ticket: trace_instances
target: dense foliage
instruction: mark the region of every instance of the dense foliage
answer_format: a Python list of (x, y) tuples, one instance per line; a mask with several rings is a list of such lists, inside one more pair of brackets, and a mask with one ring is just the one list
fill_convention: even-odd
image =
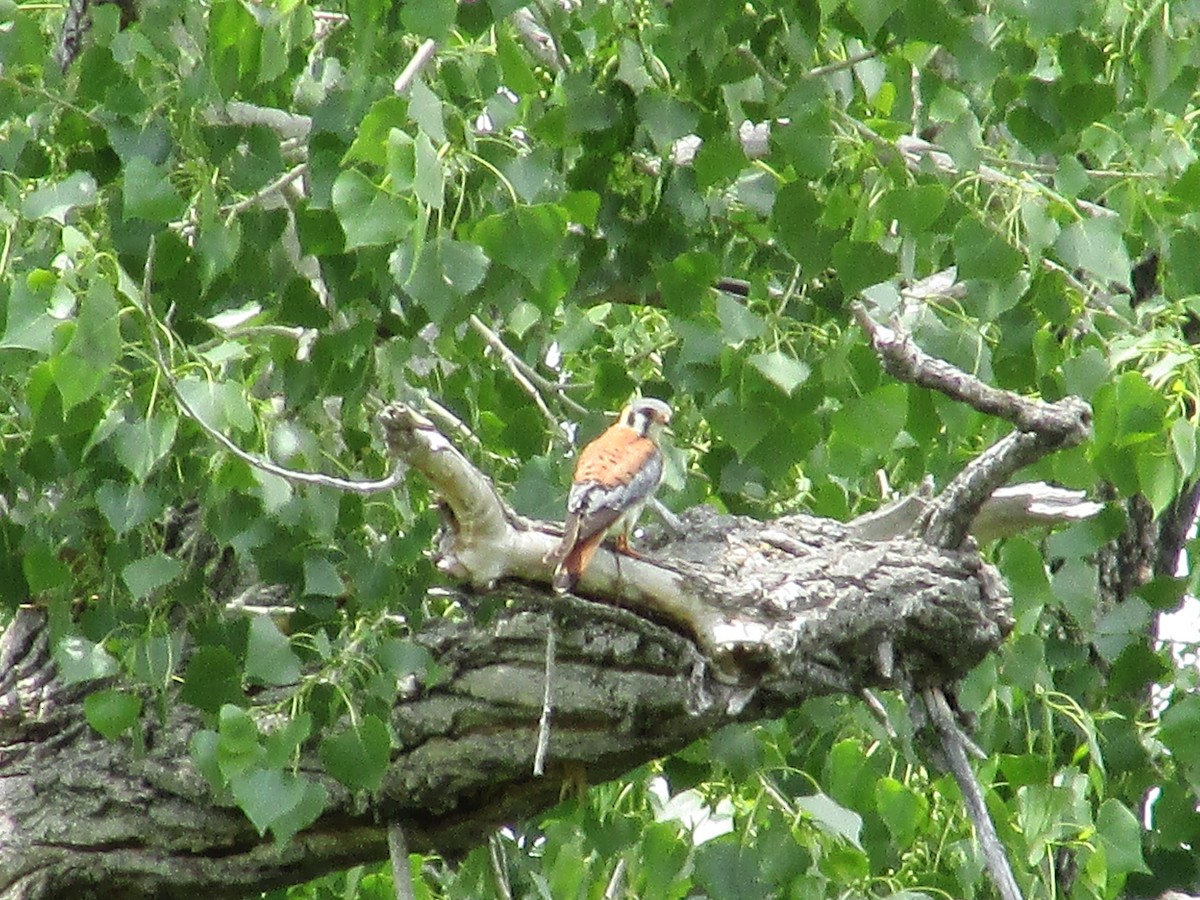
[[(397, 677), (427, 664), (404, 636), (430, 618), (463, 613), (426, 590), (438, 580), (424, 556), (436, 523), (421, 484), (369, 498), (295, 486), (234, 459), (178, 407), (159, 355), (198, 414), (242, 447), (293, 468), (377, 478), (388, 468), (371, 419), (394, 396), (422, 403), (528, 515), (560, 516), (573, 438), (590, 436), (635, 391), (669, 400), (678, 410), (664, 500), (767, 516), (796, 509), (846, 519), (931, 476), (941, 485), (1006, 426), (884, 374), (848, 311), (862, 294), (883, 314), (901, 310), (923, 348), (1004, 387), (1053, 400), (1073, 392), (1095, 405), (1095, 441), (1042, 462), (1029, 476), (1116, 497), (1104, 514), (1046, 539), (1016, 537), (990, 549), (1015, 593), (1016, 632), (958, 690), (989, 759), (977, 768), (1019, 880), (1031, 897), (1108, 897), (1200, 886), (1200, 711), (1195, 672), (1155, 642), (1155, 617), (1185, 593), (1170, 560), (1117, 556), (1124, 578), (1096, 577), (1108, 543), (1126, 531), (1127, 509), (1169, 514), (1194, 480), (1199, 377), (1193, 344), (1200, 305), (1200, 2), (909, 0), (543, 2), (521, 11), (518, 0), (351, 0), (322, 9), (303, 2), (145, 0), (127, 29), (116, 6), (98, 6), (83, 51), (64, 74), (53, 60), (62, 9), (0, 0), (0, 589), (9, 608), (33, 598), (52, 610), (63, 673), (76, 680), (121, 671), (131, 684), (92, 695), (87, 717), (106, 736), (132, 735), (169, 695), (211, 716), (192, 753), (215, 789), (282, 842), (320, 814), (324, 792), (290, 767), (299, 746), (312, 741), (330, 773), (357, 790), (378, 786), (388, 755), (387, 712)], [(856, 698), (812, 702), (783, 720), (728, 731), (506, 832), (456, 865), (417, 856), (423, 896), (631, 897), (987, 896), (990, 890), (955, 785), (915, 751), (901, 698), (884, 699), (901, 736), (891, 740)], [(214, 608), (211, 574), (191, 568), (171, 523), (192, 504), (246, 578), (282, 585), (301, 602), (286, 626)], [(390, 874), (355, 870), (277, 895), (297, 898), (390, 897)], [(251, 713), (255, 686), (295, 684), (289, 728), (265, 738)], [(956, 264), (959, 289), (906, 304), (899, 286)], [(405, 92), (392, 85), (427, 38), (437, 47)], [(311, 117), (270, 119), (229, 101)], [(741, 279), (738, 293), (712, 290), (719, 278)], [(1151, 687), (1171, 698), (1153, 714)]]

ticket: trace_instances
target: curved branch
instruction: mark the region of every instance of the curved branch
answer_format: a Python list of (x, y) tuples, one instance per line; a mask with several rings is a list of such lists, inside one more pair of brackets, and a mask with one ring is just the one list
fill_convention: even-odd
[[(1052, 452), (1080, 443), (1090, 437), (1092, 413), (1089, 404), (1073, 395), (1053, 403), (1027, 398), (992, 386), (942, 360), (931, 357), (918, 348), (906, 332), (877, 323), (859, 302), (852, 309), (888, 372), (900, 380), (940, 392), (979, 411), (1010, 421), (1018, 428), (974, 459), (953, 479), (917, 521), (916, 528), (926, 541), (936, 547), (957, 548), (963, 543), (984, 506), (998, 488), (1007, 483), (1015, 473)], [(1100, 511), (1097, 505), (1090, 514)]]
[[(670, 626), (693, 641), (727, 679), (742, 684), (763, 668), (790, 673), (811, 667), (831, 649), (811, 641), (816, 621), (862, 604), (872, 609), (878, 634), (906, 630), (931, 597), (926, 588), (934, 582), (940, 601), (967, 609), (976, 604), (990, 610), (959, 635), (970, 654), (1001, 639), (1006, 627), (995, 614), (1007, 604), (1007, 597), (974, 554), (947, 554), (916, 540), (901, 537), (885, 542), (862, 541), (849, 526), (805, 516), (779, 520), (768, 529), (755, 520), (722, 517), (698, 508), (687, 515), (685, 537), (659, 546), (659, 560), (633, 559), (601, 550), (576, 588), (581, 594), (600, 597)], [(548, 585), (554, 576), (550, 556), (558, 542), (562, 527), (520, 519), (506, 507), (493, 486), (427, 419), (404, 405), (392, 404), (380, 415), (389, 447), (414, 469), (425, 474), (444, 501), (448, 515), (434, 560), (442, 571), (485, 589), (506, 578)], [(850, 689), (853, 680), (834, 679), (841, 689)]]

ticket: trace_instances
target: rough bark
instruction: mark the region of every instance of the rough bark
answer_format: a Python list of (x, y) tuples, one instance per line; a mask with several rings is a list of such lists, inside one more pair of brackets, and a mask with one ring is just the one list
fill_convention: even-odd
[[(496, 826), (527, 817), (556, 803), (565, 786), (610, 779), (648, 760), (670, 753), (728, 723), (775, 717), (811, 697), (890, 685), (938, 693), (998, 646), (1010, 627), (1009, 598), (999, 576), (958, 532), (967, 507), (977, 514), (988, 499), (978, 490), (1026, 459), (1031, 441), (1019, 438), (982, 457), (956, 480), (968, 488), (908, 502), (847, 525), (800, 515), (763, 523), (696, 508), (683, 516), (679, 535), (645, 543), (647, 558), (634, 560), (601, 550), (578, 585), (579, 597), (554, 597), (548, 589), (560, 526), (515, 517), (490, 482), (427, 420), (405, 407), (392, 407), (383, 418), (390, 449), (429, 480), (445, 503), (445, 527), (433, 555), (441, 569), (501, 610), (489, 622), (440, 623), (415, 636), (439, 665), (437, 683), (400, 685), (392, 712), (392, 761), (380, 792), (355, 797), (323, 773), (311, 754), (301, 767), (328, 790), (328, 806), (316, 823), (282, 846), (260, 836), (240, 810), (218, 801), (191, 760), (188, 743), (202, 724), (200, 713), (170, 699), (143, 717), (141, 745), (102, 739), (85, 724), (83, 698), (104, 684), (66, 685), (56, 676), (43, 612), (21, 609), (0, 640), (0, 895), (25, 900), (58, 897), (150, 898), (239, 897), (388, 855), (388, 828), (401, 826), (412, 849), (435, 849), (450, 858), (482, 843)], [(543, 699), (544, 654), (551, 615), (557, 637), (553, 718), (545, 777), (532, 775)], [(1032, 441), (1042, 453), (1085, 436), (1087, 407), (1078, 403), (1049, 410), (1068, 418), (1059, 438)], [(266, 710), (278, 694), (258, 697)]]
[[(6, 898), (81, 897), (235, 897), (387, 856), (387, 821), (402, 823), (412, 847), (456, 855), (480, 844), (492, 828), (547, 808), (580, 776), (595, 784), (677, 749), (727, 723), (776, 716), (809, 697), (895, 683), (899, 676), (933, 684), (959, 676), (998, 644), (1008, 628), (1008, 599), (994, 573), (971, 552), (943, 553), (908, 538), (873, 544), (852, 539), (846, 525), (799, 516), (766, 524), (697, 510), (684, 517), (685, 534), (651, 550), (693, 578), (703, 578), (722, 619), (741, 634), (753, 626), (772, 649), (733, 655), (723, 670), (714, 667), (678, 622), (658, 622), (625, 610), (575, 598), (555, 598), (508, 581), (494, 589), (511, 602), (491, 623), (442, 625), (418, 636), (448, 676), (429, 690), (417, 687), (396, 700), (393, 723), (398, 739), (392, 767), (377, 798), (356, 798), (326, 778), (330, 807), (318, 823), (282, 849), (258, 835), (240, 810), (215, 804), (186, 749), (202, 718), (187, 706), (170, 703), (165, 720), (147, 720), (142, 755), (126, 740), (110, 742), (88, 729), (81, 706), (86, 693), (104, 685), (66, 686), (56, 677), (42, 611), (22, 609), (0, 641), (0, 810), (0, 894)], [(542, 690), (543, 648), (550, 614), (559, 636), (547, 778), (531, 776)]]

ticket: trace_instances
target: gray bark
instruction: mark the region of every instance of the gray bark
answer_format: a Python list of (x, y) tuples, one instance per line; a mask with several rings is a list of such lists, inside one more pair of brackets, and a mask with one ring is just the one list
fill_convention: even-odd
[[(994, 571), (971, 550), (944, 551), (910, 538), (867, 543), (838, 523), (798, 516), (766, 524), (698, 510), (684, 516), (684, 534), (647, 550), (689, 584), (702, 586), (711, 625), (725, 623), (744, 637), (719, 668), (702, 650), (685, 623), (572, 597), (553, 598), (543, 589), (504, 580), (492, 589), (506, 604), (489, 624), (441, 624), (417, 636), (447, 674), (435, 687), (414, 686), (395, 701), (393, 764), (377, 797), (354, 797), (311, 765), (330, 793), (328, 810), (284, 848), (259, 835), (239, 809), (217, 804), (190, 759), (187, 742), (203, 724), (199, 713), (180, 703), (167, 703), (164, 719), (145, 715), (142, 753), (126, 740), (110, 742), (89, 729), (81, 709), (85, 694), (104, 685), (65, 686), (54, 673), (43, 612), (21, 609), (0, 641), (0, 898), (228, 898), (302, 881), (361, 862), (387, 859), (387, 823), (400, 824), (414, 850), (434, 849), (452, 858), (482, 843), (496, 826), (529, 816), (557, 802), (565, 785), (601, 782), (688, 744), (725, 724), (776, 716), (812, 696), (898, 684), (938, 684), (955, 680), (999, 644), (1009, 627), (1009, 600)], [(549, 615), (554, 615), (558, 638), (554, 712), (545, 778), (531, 775), (542, 696), (545, 634)], [(749, 653), (751, 633), (761, 640)]]

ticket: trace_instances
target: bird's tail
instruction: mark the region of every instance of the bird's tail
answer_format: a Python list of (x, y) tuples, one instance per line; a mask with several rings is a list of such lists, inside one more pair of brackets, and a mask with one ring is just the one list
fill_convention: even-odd
[(600, 544), (600, 539), (590, 539), (575, 544), (568, 550), (556, 567), (552, 582), (553, 589), (561, 593), (573, 590), (578, 581), (594, 556)]

